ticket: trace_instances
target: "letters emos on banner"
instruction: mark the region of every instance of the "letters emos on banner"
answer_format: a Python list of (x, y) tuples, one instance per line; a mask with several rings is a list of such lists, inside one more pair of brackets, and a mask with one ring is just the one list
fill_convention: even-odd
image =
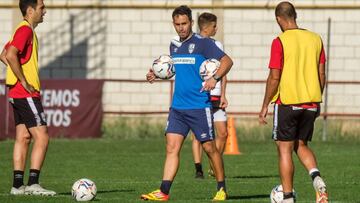
[[(48, 127), (50, 137), (86, 138), (84, 137), (100, 137), (103, 112), (102, 105), (102, 98), (103, 80), (90, 80), (84, 79), (76, 80), (71, 79), (67, 80), (42, 80), (41, 83), (42, 87), (41, 94), (41, 99)], [(0, 118), (0, 138), (8, 137), (9, 138), (14, 138), (15, 134), (15, 129), (12, 108), (9, 108), (8, 116), (2, 113), (4, 109), (2, 107)], [(10, 105), (6, 101), (5, 93), (6, 87), (2, 84), (0, 84), (0, 100), (1, 104), (6, 103), (3, 107)], [(8, 132), (5, 132), (2, 127), (8, 125)], [(9, 120), (8, 124), (6, 124), (5, 120)]]
[(41, 92), (42, 98), (42, 102), (44, 109), (48, 126), (61, 127), (68, 127), (71, 123), (71, 118), (72, 112), (70, 108), (74, 108), (79, 107), (80, 103), (80, 90), (76, 89), (46, 89)]

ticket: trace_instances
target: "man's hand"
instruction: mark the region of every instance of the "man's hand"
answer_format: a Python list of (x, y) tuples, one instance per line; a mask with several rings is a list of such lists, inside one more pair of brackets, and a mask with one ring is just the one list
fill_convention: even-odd
[(227, 108), (228, 104), (228, 102), (225, 96), (221, 96), (220, 101), (220, 108), (224, 109)]
[(209, 91), (215, 88), (215, 86), (217, 82), (212, 76), (211, 78), (205, 81), (203, 86), (201, 90), (199, 91), (201, 92), (205, 91)]
[(149, 71), (146, 75), (146, 79), (149, 83), (153, 83), (155, 81), (156, 77), (153, 70), (151, 69), (149, 69)]
[(260, 113), (259, 114), (259, 122), (262, 126), (263, 125), (267, 124), (266, 119), (267, 114), (268, 112), (268, 108), (267, 106), (263, 106)]
[(30, 93), (34, 93), (35, 92), (35, 88), (31, 85), (28, 83), (26, 82), (28, 81), (22, 81), (21, 83), (23, 87), (24, 87), (26, 91)]

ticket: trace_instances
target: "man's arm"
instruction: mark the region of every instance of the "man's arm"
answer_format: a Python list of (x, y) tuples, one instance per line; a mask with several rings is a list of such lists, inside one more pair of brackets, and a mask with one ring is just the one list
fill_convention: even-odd
[(24, 76), (18, 56), (18, 52), (19, 52), (17, 48), (13, 46), (9, 46), (6, 52), (6, 54), (5, 56), (8, 63), (8, 64), (15, 75), (21, 83), (26, 90), (30, 93), (35, 92), (35, 91), (34, 87), (29, 84), (28, 83), (26, 80), (25, 76)]
[(215, 75), (220, 78), (224, 77), (230, 70), (233, 65), (233, 61), (232, 60), (228, 55), (224, 55), (220, 60), (220, 65), (219, 69), (216, 73)]
[(266, 85), (266, 89), (264, 97), (261, 111), (259, 115), (259, 123), (262, 124), (267, 124), (266, 119), (265, 121), (267, 114), (268, 110), (268, 106), (275, 95), (278, 89), (279, 83), (280, 83), (281, 71), (280, 69), (270, 69), (269, 75), (268, 76)]
[(231, 58), (227, 55), (224, 55), (220, 60), (220, 66), (218, 70), (215, 75), (206, 81), (202, 89), (202, 90), (206, 91), (210, 91), (210, 90), (214, 89), (215, 86), (217, 82), (218, 81), (214, 79), (214, 77), (221, 78), (227, 74), (230, 70), (233, 64), (233, 62)]
[(228, 102), (226, 96), (226, 90), (227, 82), (227, 78), (226, 74), (223, 78), (222, 76), (221, 85), (221, 93), (220, 104), (220, 108), (226, 108), (228, 106)]
[(325, 86), (326, 80), (325, 66), (324, 62), (323, 64), (319, 64), (319, 71), (318, 69), (320, 82), (321, 90), (321, 92), (322, 94)]
[(4, 63), (7, 67), (8, 63), (6, 59), (6, 49), (4, 48), (1, 53), (0, 55), (0, 59), (2, 63)]

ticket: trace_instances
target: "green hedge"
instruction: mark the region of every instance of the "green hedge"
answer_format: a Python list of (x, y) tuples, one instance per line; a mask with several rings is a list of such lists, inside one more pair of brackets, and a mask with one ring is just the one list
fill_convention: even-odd
[[(161, 139), (164, 135), (166, 124), (166, 117), (117, 117), (113, 118), (108, 118), (104, 121), (102, 130), (104, 138), (115, 139), (154, 139), (156, 138)], [(256, 141), (271, 140), (272, 127), (271, 118), (268, 119), (269, 123), (264, 126), (259, 125), (256, 118), (237, 117), (235, 120), (238, 140), (249, 141)], [(329, 119), (327, 125), (327, 140), (332, 141), (360, 141), (360, 119)], [(315, 124), (313, 139), (315, 141), (322, 140), (323, 126), (323, 119), (318, 119)]]

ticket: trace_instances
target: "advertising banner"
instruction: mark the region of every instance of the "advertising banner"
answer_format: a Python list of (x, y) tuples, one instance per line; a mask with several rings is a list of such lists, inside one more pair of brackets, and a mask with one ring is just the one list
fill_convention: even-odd
[[(41, 99), (48, 127), (50, 137), (78, 138), (101, 137), (101, 126), (103, 113), (102, 104), (102, 98), (103, 80), (93, 80), (83, 79), (78, 80), (71, 79), (67, 80), (41, 80)], [(0, 102), (1, 106), (0, 119), (0, 139), (9, 138), (14, 138), (15, 130), (13, 115), (13, 111), (11, 105), (7, 102), (4, 85), (1, 83), (0, 94)]]

